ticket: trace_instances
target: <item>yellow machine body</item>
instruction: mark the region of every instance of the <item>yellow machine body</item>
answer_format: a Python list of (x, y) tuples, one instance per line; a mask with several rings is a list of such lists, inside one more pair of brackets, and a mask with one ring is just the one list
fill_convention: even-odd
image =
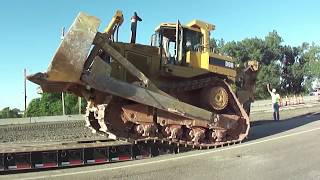
[[(233, 81), (234, 81), (236, 76), (236, 72), (235, 68), (234, 61), (231, 57), (220, 54), (213, 52), (212, 47), (210, 44), (210, 33), (215, 27), (214, 25), (198, 20), (194, 20), (186, 25), (180, 25), (180, 22), (174, 23), (163, 23), (159, 25), (156, 29), (156, 33), (162, 34), (172, 41), (176, 43), (179, 39), (177, 35), (179, 36), (179, 32), (185, 31), (189, 33), (180, 33), (181, 38), (183, 42), (180, 49), (176, 46), (175, 51), (180, 51), (184, 48), (185, 49), (181, 54), (183, 63), (179, 64), (183, 67), (191, 67), (191, 73), (196, 70), (193, 69), (200, 69), (197, 71), (206, 70), (201, 72), (205, 73), (211, 72), (220, 75), (224, 76)], [(186, 48), (187, 38), (195, 42), (194, 44), (191, 44), (192, 48)], [(180, 74), (181, 76), (190, 77), (190, 74), (173, 73), (174, 74)], [(173, 67), (172, 71), (181, 71), (181, 68), (174, 69)], [(172, 31), (176, 31), (176, 33), (172, 35)]]

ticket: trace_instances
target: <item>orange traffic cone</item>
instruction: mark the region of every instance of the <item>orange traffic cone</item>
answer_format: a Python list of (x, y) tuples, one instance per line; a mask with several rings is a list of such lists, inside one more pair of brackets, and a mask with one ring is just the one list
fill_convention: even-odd
[(303, 95), (299, 95), (301, 96), (301, 103), (304, 104), (304, 102)]

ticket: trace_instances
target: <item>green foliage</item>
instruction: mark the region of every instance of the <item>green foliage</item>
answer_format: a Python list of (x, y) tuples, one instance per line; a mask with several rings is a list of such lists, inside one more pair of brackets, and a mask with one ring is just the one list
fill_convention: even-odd
[(40, 104), (41, 100), (40, 98), (36, 98), (34, 99), (30, 102), (26, 111), (26, 116), (30, 117), (34, 117), (41, 116)]
[(276, 64), (270, 64), (268, 65), (261, 66), (261, 68), (257, 78), (255, 93), (256, 100), (257, 99), (265, 99), (269, 97), (271, 95), (267, 92), (266, 87), (266, 86), (269, 82), (273, 88), (279, 89), (280, 87), (280, 66)]
[(215, 52), (219, 52), (217, 53), (221, 52), (222, 47), (226, 46), (225, 45), (225, 43), (224, 39), (217, 40), (217, 39), (212, 38), (210, 41), (210, 45), (211, 49)]
[(308, 43), (304, 43), (303, 46), (303, 52), (304, 50), (302, 57), (306, 62), (305, 71), (309, 76), (313, 76), (310, 78), (320, 78), (320, 46), (314, 44), (314, 42), (310, 47)]
[[(66, 114), (78, 114), (79, 112), (79, 110), (78, 97), (72, 94), (66, 94), (65, 97), (65, 108)], [(83, 113), (86, 106), (86, 103), (85, 99), (81, 98), (81, 109), (82, 113)]]
[[(26, 113), (27, 117), (42, 116), (63, 115), (61, 93), (43, 93), (41, 98), (37, 98), (32, 100), (29, 104)], [(72, 94), (70, 94), (66, 93), (64, 98), (65, 104), (65, 113), (68, 114), (78, 114), (78, 97)], [(83, 114), (86, 104), (85, 100), (82, 99), (81, 107), (81, 111)]]
[(289, 94), (298, 94), (305, 93), (311, 89), (311, 85), (313, 81), (320, 78), (320, 47), (313, 43), (310, 47), (309, 43), (304, 43), (300, 46), (294, 47), (287, 45), (282, 45), (283, 40), (279, 34), (274, 30), (268, 34), (265, 38), (247, 38), (241, 41), (233, 41), (225, 43), (223, 40), (218, 40), (212, 39), (211, 44), (217, 48), (213, 48), (218, 52), (234, 57), (239, 67), (243, 67), (244, 63), (252, 59), (260, 61), (261, 68), (257, 78), (255, 94), (256, 99), (263, 99), (269, 96), (265, 85), (269, 83), (280, 92), (282, 96)]
[(21, 117), (20, 110), (16, 108), (12, 109), (11, 109), (8, 107), (5, 108), (0, 111), (0, 118), (17, 118)]

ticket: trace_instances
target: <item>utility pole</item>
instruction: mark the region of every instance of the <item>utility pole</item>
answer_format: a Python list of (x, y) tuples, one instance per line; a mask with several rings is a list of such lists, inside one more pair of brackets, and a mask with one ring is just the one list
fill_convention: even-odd
[(65, 109), (64, 96), (64, 92), (62, 92), (62, 107), (63, 115), (65, 115)]
[[(65, 105), (64, 96), (64, 92), (62, 92), (62, 107), (63, 115), (65, 115)], [(65, 32), (65, 27), (62, 28), (61, 40), (65, 39), (64, 38)]]
[(26, 78), (27, 74), (26, 76), (27, 72), (26, 74), (26, 68), (24, 68), (24, 116), (26, 114), (27, 104), (27, 99), (26, 84)]
[(79, 114), (81, 114), (81, 97), (78, 97), (78, 101), (79, 109)]

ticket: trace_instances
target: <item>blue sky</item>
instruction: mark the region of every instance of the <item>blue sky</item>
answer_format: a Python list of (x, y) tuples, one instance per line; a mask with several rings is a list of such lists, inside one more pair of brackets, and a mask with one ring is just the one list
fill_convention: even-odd
[[(187, 0), (162, 0), (158, 1), (146, 0), (103, 0), (99, 1), (89, 0), (57, 0), (51, 1), (47, 0), (7, 0), (0, 3), (0, 41), (0, 84), (0, 109), (8, 106), (23, 109), (24, 105), (23, 80), (23, 69), (27, 68), (28, 74), (45, 71), (60, 41), (61, 29), (64, 25), (67, 29), (80, 10), (95, 16), (102, 20), (101, 29), (105, 27), (117, 9), (122, 10), (125, 20), (119, 31), (120, 41), (128, 42), (130, 35), (130, 18), (135, 10), (143, 20), (138, 26), (137, 43), (148, 44), (155, 27), (162, 22), (175, 22), (179, 19), (184, 24), (196, 18), (216, 25), (216, 29), (211, 36), (228, 41), (234, 40), (238, 41), (248, 37), (264, 37), (269, 32), (276, 29), (283, 38), (285, 43), (294, 46), (299, 45), (303, 42), (314, 42), (319, 45), (320, 39), (320, 10), (320, 1), (314, 0), (244, 0), (199, 0), (195, 1)], [(33, 98), (38, 97), (35, 85), (28, 81), (27, 88), (28, 103)]]

